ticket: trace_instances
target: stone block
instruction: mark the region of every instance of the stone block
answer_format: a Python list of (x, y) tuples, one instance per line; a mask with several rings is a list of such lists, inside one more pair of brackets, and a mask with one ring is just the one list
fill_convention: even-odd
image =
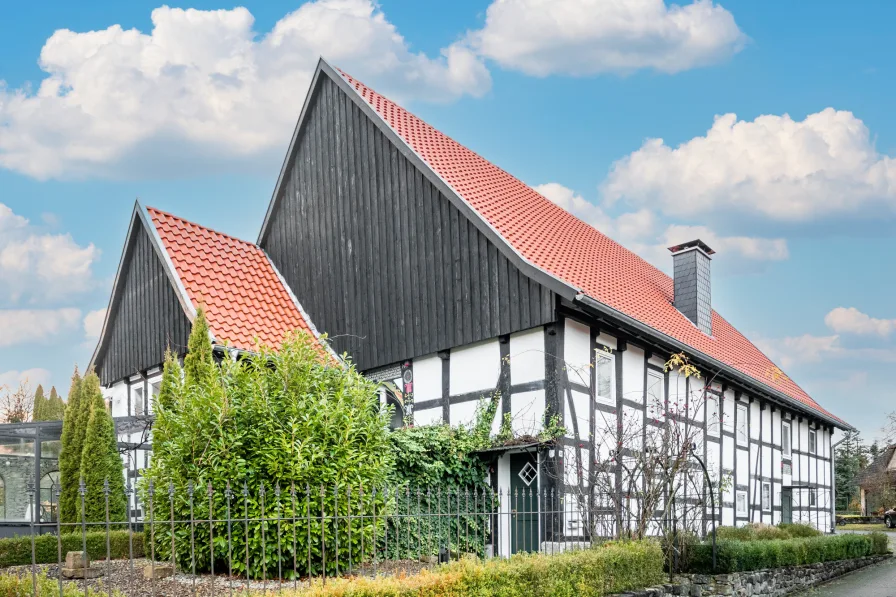
[(70, 551), (66, 553), (65, 568), (72, 569), (89, 568), (89, 559), (85, 551)]
[(62, 570), (62, 577), (70, 579), (92, 579), (103, 575), (103, 571), (99, 568), (94, 567), (86, 568), (72, 568), (64, 567)]
[(156, 580), (170, 577), (174, 575), (174, 567), (169, 564), (156, 564), (155, 566), (147, 565), (144, 568), (144, 578), (148, 580), (156, 579)]

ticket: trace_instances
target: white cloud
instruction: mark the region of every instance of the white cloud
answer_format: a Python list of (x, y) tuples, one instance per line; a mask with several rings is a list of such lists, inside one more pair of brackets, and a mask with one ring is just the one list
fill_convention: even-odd
[(816, 363), (829, 358), (837, 358), (843, 355), (845, 350), (840, 343), (839, 336), (835, 335), (827, 336), (815, 336), (808, 333), (800, 336), (771, 339), (758, 336), (754, 336), (754, 342), (763, 352), (767, 356), (780, 367), (786, 369), (797, 364)]
[(307, 2), (278, 21), (270, 32), (259, 37), (253, 29), (254, 18), (246, 8), (208, 11), (162, 7), (152, 11), (153, 30), (148, 33), (113, 25), (103, 30), (80, 33), (58, 29), (43, 46), (39, 63), (47, 75), (36, 90), (0, 88), (0, 166), (40, 178), (98, 175), (121, 176), (162, 171), (193, 172), (212, 163), (244, 164), (249, 157), (278, 155), (288, 142), (319, 55), (359, 78), (376, 81), (378, 89), (401, 99), (452, 100), (466, 94), (479, 96), (490, 88), (490, 73), (472, 50), (459, 42), (445, 49), (435, 59), (414, 51), (372, 0), (318, 0)]
[(538, 76), (554, 74), (587, 75), (609, 72), (624, 73), (644, 69), (673, 73), (722, 61), (741, 49), (746, 39), (730, 12), (708, 0), (698, 0), (690, 4), (667, 6), (663, 0), (570, 0), (562, 1), (536, 0), (497, 0), (488, 7), (484, 28), (468, 33), (468, 41), (479, 53), (507, 68)]
[(861, 335), (877, 335), (883, 337), (887, 337), (896, 330), (896, 319), (883, 319), (873, 318), (853, 307), (848, 308), (838, 307), (829, 312), (824, 319), (825, 323), (829, 328), (838, 333), (847, 333)]
[(670, 214), (691, 216), (719, 211), (746, 213), (780, 221), (802, 221), (844, 213), (865, 213), (872, 217), (879, 216), (870, 206), (896, 207), (896, 163), (893, 158), (876, 152), (868, 127), (850, 112), (828, 108), (797, 122), (788, 116), (766, 115), (751, 121), (739, 121), (734, 113), (718, 116), (705, 136), (695, 137), (673, 149), (661, 139), (648, 139), (641, 148), (615, 163), (602, 189), (605, 199), (610, 202), (622, 199), (639, 206), (649, 206)]
[(89, 312), (84, 316), (83, 323), (86, 338), (91, 339), (100, 337), (107, 309), (105, 307), (101, 309)]
[(85, 246), (78, 245), (69, 234), (45, 234), (23, 217), (15, 214), (8, 206), (0, 203), (0, 304), (5, 299), (14, 303), (24, 299), (34, 303), (52, 300), (64, 295), (89, 289), (93, 285), (92, 267), (101, 252), (92, 244)]
[(660, 219), (653, 211), (642, 209), (613, 217), (599, 206), (588, 201), (571, 189), (557, 183), (548, 183), (532, 187), (545, 197), (662, 269), (669, 269), (672, 264), (668, 247), (683, 242), (700, 238), (721, 255), (754, 262), (777, 261), (787, 259), (789, 254), (785, 239), (720, 235), (704, 226), (673, 224), (661, 225)]
[(0, 348), (31, 343), (45, 342), (58, 334), (70, 331), (77, 328), (81, 322), (81, 311), (75, 308), (63, 308), (52, 310), (0, 310)]
[(12, 370), (4, 372), (0, 372), (0, 389), (5, 388), (16, 389), (20, 383), (27, 383), (31, 389), (35, 389), (39, 385), (43, 385), (47, 393), (49, 392), (50, 384), (52, 377), (50, 371), (42, 368), (34, 368), (22, 371)]

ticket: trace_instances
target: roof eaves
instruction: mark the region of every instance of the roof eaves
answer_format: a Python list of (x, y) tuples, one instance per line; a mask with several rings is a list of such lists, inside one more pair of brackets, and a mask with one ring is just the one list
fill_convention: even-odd
[(832, 415), (819, 411), (760, 381), (717, 359), (697, 350), (691, 346), (656, 329), (581, 292), (574, 298), (581, 303), (604, 314), (621, 321), (672, 346), (677, 350), (681, 350), (741, 381), (746, 385), (754, 387), (759, 391), (770, 395), (784, 404), (800, 411), (809, 413), (842, 430), (854, 430), (854, 427)]

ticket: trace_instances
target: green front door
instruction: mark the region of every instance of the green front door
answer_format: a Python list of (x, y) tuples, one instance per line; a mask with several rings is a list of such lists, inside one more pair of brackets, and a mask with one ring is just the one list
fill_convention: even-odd
[(538, 488), (538, 469), (537, 454), (510, 454), (510, 475), (511, 553), (526, 552), (537, 552), (539, 543), (539, 511)]
[(792, 490), (789, 488), (784, 488), (781, 493), (782, 515), (782, 523), (792, 523)]

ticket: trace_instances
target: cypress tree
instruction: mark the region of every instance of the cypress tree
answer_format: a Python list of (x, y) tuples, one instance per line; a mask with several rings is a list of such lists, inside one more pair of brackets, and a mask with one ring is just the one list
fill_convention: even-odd
[(209, 329), (203, 306), (199, 306), (193, 322), (188, 342), (188, 350), (184, 360), (184, 375), (185, 383), (189, 384), (194, 383), (206, 385), (215, 378), (215, 366)]
[(154, 413), (161, 409), (171, 410), (175, 407), (176, 399), (181, 387), (182, 374), (183, 372), (174, 354), (167, 348), (165, 355), (165, 359), (159, 393), (155, 396)]
[(54, 385), (51, 389), (48, 401), (48, 410), (49, 414), (47, 420), (63, 420), (65, 409), (65, 404), (62, 399), (58, 394)]
[(107, 409), (101, 391), (99, 377), (91, 371), (82, 381), (80, 400), (83, 406), (89, 405), (89, 417), (82, 450), (80, 474), (85, 480), (86, 490), (84, 512), (84, 517), (87, 522), (102, 522), (106, 520), (106, 495), (104, 489), (105, 480), (109, 482), (108, 506), (109, 510), (109, 521), (122, 522), (126, 520), (127, 508), (127, 499), (125, 494), (123, 464), (117, 448), (117, 436), (113, 419)]
[[(80, 424), (82, 416), (81, 401), (81, 392), (82, 380), (76, 366), (73, 376), (64, 415), (59, 459), (60, 481), (59, 514), (61, 523), (74, 523), (79, 521), (80, 504), (78, 491), (84, 433), (84, 427)], [(70, 532), (73, 527), (63, 527)]]
[(48, 401), (45, 397), (42, 385), (37, 385), (33, 399), (33, 408), (32, 421), (44, 421), (49, 419), (47, 417), (48, 413)]

